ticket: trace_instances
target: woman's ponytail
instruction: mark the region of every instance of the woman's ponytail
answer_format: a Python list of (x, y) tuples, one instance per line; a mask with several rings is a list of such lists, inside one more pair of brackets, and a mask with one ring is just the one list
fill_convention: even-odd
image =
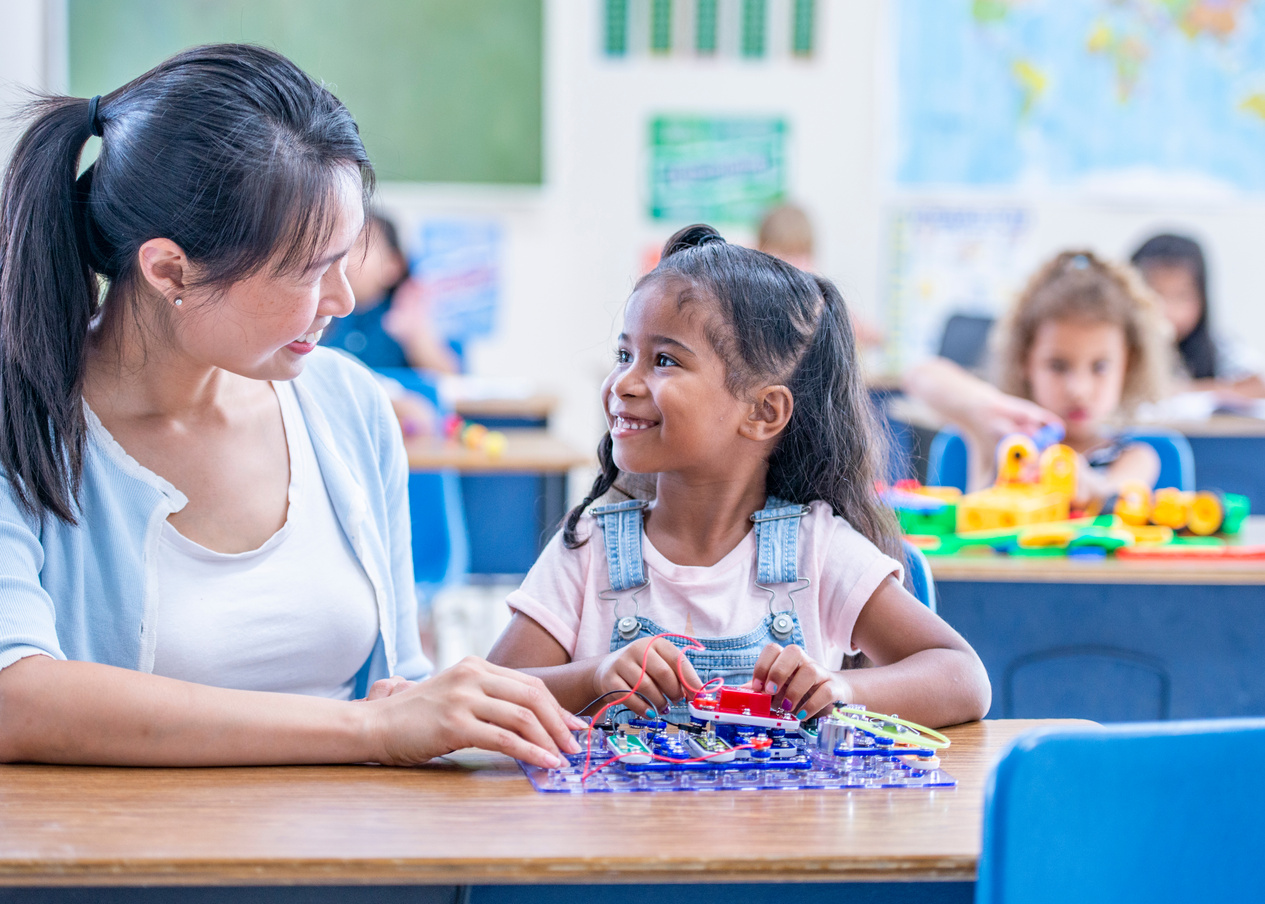
[(72, 524), (81, 473), (86, 427), (82, 404), (85, 341), (99, 302), (97, 275), (89, 258), (86, 192), (91, 176), (76, 180), (82, 148), (95, 131), (87, 100), (61, 97), (40, 100), (32, 106), (33, 123), (17, 143), (0, 189), (0, 462), (21, 506), (33, 516), (45, 510)]

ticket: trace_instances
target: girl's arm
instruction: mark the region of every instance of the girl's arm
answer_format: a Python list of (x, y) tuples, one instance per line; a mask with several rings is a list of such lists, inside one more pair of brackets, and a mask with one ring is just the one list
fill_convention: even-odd
[(756, 664), (753, 687), (789, 701), (788, 708), (808, 716), (817, 714), (834, 702), (856, 702), (880, 713), (893, 713), (933, 728), (981, 719), (991, 704), (991, 685), (980, 658), (959, 634), (904, 589), (896, 579), (890, 576), (881, 584), (862, 609), (853, 630), (853, 641), (873, 663), (875, 667), (834, 672), (812, 661), (799, 647), (767, 647)]
[(928, 406), (940, 417), (958, 427), (965, 435), (969, 452), (968, 490), (977, 489), (990, 483), (993, 472), (993, 452), (1002, 438), (1013, 433), (1033, 435), (1045, 425), (1063, 425), (1056, 415), (1028, 400), (1009, 395), (946, 359), (933, 358), (907, 370), (902, 379), (905, 392)]
[(0, 762), (32, 761), (50, 763), (140, 766), (199, 766), (377, 762), (390, 765), (414, 765), (469, 745), (497, 751), (543, 766), (557, 765), (559, 748), (572, 752), (577, 748), (568, 731), (579, 723), (561, 709), (538, 680), (471, 658), (427, 680), (366, 701), (348, 702), (296, 695), (215, 688), (109, 666), (36, 655), (21, 659), (0, 672)]
[[(645, 675), (637, 689), (660, 711), (666, 710), (669, 701), (682, 699), (688, 693), (682, 686), (676, 671), (679, 648), (666, 639), (656, 640), (647, 656), (648, 638), (641, 639), (607, 655), (572, 661), (566, 649), (540, 623), (516, 610), (511, 621), (489, 654), (489, 661), (508, 668), (520, 670), (541, 680), (558, 701), (570, 711), (580, 713), (584, 707), (601, 695), (611, 692), (631, 690), (641, 676), (643, 659), (646, 665)], [(692, 665), (686, 659), (682, 665), (686, 681), (696, 688), (702, 684)], [(645, 714), (646, 704), (636, 696), (622, 704), (641, 715)], [(604, 704), (619, 698), (613, 693)]]
[(1107, 468), (1091, 468), (1082, 456), (1078, 456), (1079, 467), (1076, 497), (1073, 501), (1075, 505), (1082, 507), (1091, 503), (1100, 504), (1119, 492), (1126, 483), (1141, 483), (1148, 487), (1153, 487), (1159, 475), (1160, 465), (1158, 455), (1151, 446), (1141, 442), (1128, 445)]

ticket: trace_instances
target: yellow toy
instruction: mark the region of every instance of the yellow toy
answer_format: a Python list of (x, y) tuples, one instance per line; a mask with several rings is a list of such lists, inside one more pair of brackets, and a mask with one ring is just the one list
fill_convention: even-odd
[(957, 503), (957, 532), (1013, 528), (1025, 525), (1067, 520), (1070, 515), (1070, 504), (1076, 488), (1076, 459), (1074, 451), (1065, 445), (1053, 444), (1040, 454), (1031, 438), (1017, 435), (1004, 439), (998, 448), (998, 478), (994, 487), (962, 496)]
[(1135, 531), (1154, 526), (1174, 531), (1185, 529), (1197, 536), (1209, 536), (1221, 530), (1232, 513), (1227, 511), (1227, 504), (1236, 505), (1234, 496), (1207, 491), (1192, 492), (1171, 488), (1156, 489), (1153, 495), (1150, 489), (1139, 483), (1130, 483), (1122, 487), (1113, 512)]

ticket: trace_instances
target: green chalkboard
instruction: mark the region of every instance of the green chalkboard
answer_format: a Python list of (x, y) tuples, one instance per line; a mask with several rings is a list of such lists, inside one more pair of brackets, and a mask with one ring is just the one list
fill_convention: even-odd
[(70, 89), (77, 97), (109, 92), (184, 47), (211, 42), (250, 42), (278, 49), (331, 88), (353, 113), (381, 179), (406, 181), (539, 184), (542, 177), (542, 0), (68, 0)]

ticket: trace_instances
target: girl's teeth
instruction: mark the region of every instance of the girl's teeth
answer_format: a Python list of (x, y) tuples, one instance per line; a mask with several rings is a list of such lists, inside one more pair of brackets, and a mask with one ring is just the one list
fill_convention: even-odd
[(637, 430), (644, 429), (650, 425), (647, 424), (637, 423), (637, 425), (626, 420), (622, 417), (617, 416), (617, 426), (626, 429)]

